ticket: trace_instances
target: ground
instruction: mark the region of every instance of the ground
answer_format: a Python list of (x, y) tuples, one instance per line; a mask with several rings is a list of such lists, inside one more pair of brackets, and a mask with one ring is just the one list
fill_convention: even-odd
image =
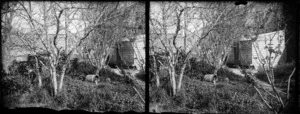
[[(196, 78), (191, 78), (188, 76), (184, 75), (183, 86), (181, 92), (178, 93), (178, 95), (172, 96), (168, 95), (167, 89), (162, 89), (167, 87), (162, 87), (158, 88), (152, 85), (150, 89), (150, 112), (172, 112), (195, 113), (272, 113), (264, 104), (259, 95), (255, 90), (253, 86), (245, 80), (242, 74), (236, 69), (230, 69), (230, 73), (226, 73), (227, 78), (229, 76), (230, 80), (227, 84), (227, 82), (220, 81), (215, 84), (208, 82), (202, 81)], [(268, 90), (272, 90), (272, 87), (267, 83), (263, 81), (259, 81), (264, 88)]]
[[(143, 112), (145, 104), (142, 102), (141, 97), (144, 98), (145, 95), (143, 90), (141, 90), (139, 85), (132, 85), (125, 82), (125, 77), (121, 76), (115, 75), (111, 77), (111, 82), (102, 81), (97, 84), (91, 82), (87, 82), (80, 80), (69, 77), (71, 76), (66, 75), (64, 80), (64, 84), (62, 92), (59, 92), (57, 96), (51, 96), (49, 82), (43, 80), (43, 88), (38, 88), (35, 84), (34, 86), (24, 82), (22, 82), (26, 79), (21, 76), (8, 76), (13, 78), (7, 78), (5, 82), (14, 82), (17, 86), (21, 86), (26, 87), (23, 91), (13, 90), (12, 86), (5, 89), (13, 92), (8, 93), (3, 97), (7, 99), (5, 102), (6, 107), (10, 108), (19, 107), (40, 107), (52, 109), (57, 110), (82, 110), (96, 112), (110, 111), (123, 112), (130, 111)], [(137, 91), (133, 89), (133, 86), (140, 92), (141, 96), (137, 94)], [(144, 81), (140, 80), (141, 85), (144, 85)], [(135, 78), (135, 71), (127, 71), (133, 73)], [(6, 85), (11, 85), (11, 83), (7, 83)], [(12, 80), (16, 78), (18, 80)]]

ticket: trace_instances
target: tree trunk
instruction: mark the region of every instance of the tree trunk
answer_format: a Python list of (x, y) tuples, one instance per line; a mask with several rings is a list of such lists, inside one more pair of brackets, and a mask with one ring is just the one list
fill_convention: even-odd
[(215, 70), (214, 68), (213, 74), (217, 75), (217, 73), (219, 69), (220, 68), (216, 68)]
[(160, 86), (160, 82), (159, 77), (157, 72), (154, 73), (156, 74), (154, 74), (156, 78), (156, 86), (159, 87)]
[(100, 67), (97, 67), (96, 73), (94, 74), (99, 75), (101, 75), (99, 73), (101, 69)]
[(65, 75), (66, 65), (65, 64), (61, 67), (64, 67), (62, 69), (62, 73), (60, 79), (59, 92), (63, 91), (62, 90), (63, 84), (63, 80)]
[(158, 73), (157, 68), (157, 66), (155, 57), (153, 55), (153, 59), (154, 63), (153, 61), (154, 67), (154, 69), (153, 69), (156, 80), (156, 86), (159, 87), (160, 86), (160, 82), (159, 77), (157, 71)]
[(175, 67), (174, 66), (170, 66), (169, 72), (170, 74), (170, 79), (172, 90), (173, 95), (176, 95), (176, 86), (177, 88), (176, 83), (175, 75), (176, 75), (175, 71)]
[(57, 84), (56, 73), (56, 69), (54, 63), (51, 63), (52, 74), (51, 72), (52, 76), (52, 82), (53, 84), (54, 96), (58, 95), (57, 94)]
[(41, 88), (42, 86), (42, 79), (40, 73), (39, 61), (38, 60), (36, 56), (35, 55), (36, 67), (36, 71), (38, 79), (38, 87)]
[(180, 91), (182, 83), (182, 82), (184, 71), (186, 67), (186, 63), (184, 63), (182, 68), (181, 69), (179, 77), (180, 76), (178, 83), (177, 91)]

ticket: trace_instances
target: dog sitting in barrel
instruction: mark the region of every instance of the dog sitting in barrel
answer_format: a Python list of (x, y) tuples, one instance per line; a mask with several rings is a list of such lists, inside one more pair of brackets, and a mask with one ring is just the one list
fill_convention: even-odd
[(215, 84), (216, 84), (217, 80), (218, 82), (217, 75), (215, 74), (205, 74), (203, 78), (203, 81), (212, 82)]
[(97, 85), (98, 85), (99, 80), (100, 82), (100, 77), (98, 75), (94, 74), (89, 74), (88, 76), (87, 74), (84, 81), (86, 81), (94, 83)]

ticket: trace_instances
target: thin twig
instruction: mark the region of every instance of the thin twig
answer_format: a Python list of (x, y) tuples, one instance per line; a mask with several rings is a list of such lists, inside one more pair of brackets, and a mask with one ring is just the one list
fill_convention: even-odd
[(141, 95), (138, 91), (134, 86), (132, 86), (137, 93), (138, 93), (139, 97), (142, 101), (144, 104), (145, 102)]
[(259, 94), (262, 99), (264, 102), (268, 107), (269, 108), (272, 110), (273, 110), (273, 106), (272, 108), (269, 104), (264, 98), (261, 93), (258, 89), (258, 88), (254, 86), (254, 87)]
[(290, 83), (291, 77), (292, 77), (294, 73), (296, 68), (294, 68), (290, 76), (289, 77), (288, 81), (287, 94), (286, 98), (289, 99), (289, 95)]

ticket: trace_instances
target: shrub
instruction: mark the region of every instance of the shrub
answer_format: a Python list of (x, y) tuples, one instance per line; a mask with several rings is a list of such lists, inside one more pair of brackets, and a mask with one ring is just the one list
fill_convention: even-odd
[(170, 98), (171, 98), (168, 94), (166, 90), (162, 88), (158, 88), (154, 87), (152, 89), (151, 87), (150, 94), (150, 100), (149, 98), (150, 103), (164, 103), (168, 104), (170, 102)]
[(8, 95), (14, 94), (19, 93), (17, 94), (22, 94), (26, 92), (29, 92), (30, 90), (31, 85), (32, 87), (31, 82), (32, 81), (27, 78), (23, 77), (19, 75), (15, 76), (8, 76), (4, 77), (1, 84), (1, 88), (2, 88), (1, 90), (3, 94), (2, 94), (3, 96)]
[(76, 71), (77, 69), (77, 72), (85, 74), (85, 75), (90, 74), (96, 74), (96, 69), (98, 69), (94, 66), (86, 62), (79, 62)]
[(52, 102), (52, 98), (46, 90), (47, 89), (39, 88), (35, 88), (33, 92), (31, 93), (26, 97), (27, 101), (25, 101), (26, 104), (26, 102), (30, 104), (33, 103), (40, 103), (51, 104)]
[(96, 67), (92, 65), (87, 62), (81, 61), (83, 62), (78, 62), (78, 58), (74, 58), (74, 59), (70, 61), (70, 67), (67, 67), (66, 71), (66, 75), (68, 75), (75, 79), (82, 80), (84, 79), (87, 74), (96, 74), (97, 67), (96, 69)]
[(214, 69), (215, 68), (204, 61), (196, 61), (195, 57), (194, 59), (193, 57), (191, 60), (190, 58), (190, 63), (191, 64), (187, 65), (185, 72), (185, 76), (186, 75), (192, 78), (201, 79), (203, 75), (204, 76), (206, 74), (212, 74)]
[(181, 91), (177, 92), (175, 96), (174, 95), (172, 100), (174, 105), (177, 106), (184, 107), (186, 104), (188, 97), (187, 99), (186, 93), (182, 88)]
[(26, 61), (22, 61), (18, 62), (15, 60), (13, 62), (9, 67), (9, 74), (14, 75), (25, 75), (27, 71), (26, 66), (27, 68), (28, 64)]

